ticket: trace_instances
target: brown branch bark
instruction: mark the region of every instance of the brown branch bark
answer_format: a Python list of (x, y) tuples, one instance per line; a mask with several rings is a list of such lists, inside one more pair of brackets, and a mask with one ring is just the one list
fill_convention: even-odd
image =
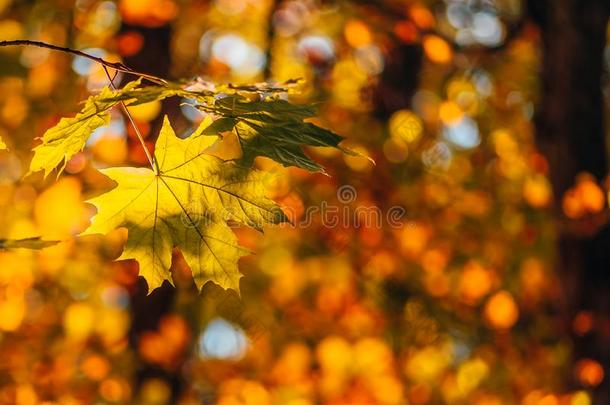
[(126, 73), (141, 77), (157, 84), (164, 85), (168, 83), (165, 80), (156, 76), (136, 71), (119, 62), (110, 62), (85, 52), (70, 48), (46, 43), (41, 41), (29, 40), (11, 40), (9, 41), (0, 41), (0, 47), (19, 46), (33, 46), (57, 51), (83, 57), (96, 62), (103, 66), (125, 73)]

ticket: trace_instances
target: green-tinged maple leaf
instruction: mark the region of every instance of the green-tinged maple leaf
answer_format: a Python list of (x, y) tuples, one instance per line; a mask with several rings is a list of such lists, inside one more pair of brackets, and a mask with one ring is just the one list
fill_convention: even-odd
[(158, 287), (166, 280), (171, 282), (170, 267), (173, 247), (178, 247), (192, 271), (196, 285), (200, 288), (208, 281), (213, 281), (223, 287), (239, 291), (238, 259), (248, 252), (239, 246), (227, 220), (236, 221), (259, 229), (266, 223), (276, 224), (288, 220), (281, 209), (265, 196), (266, 174), (225, 161), (204, 153), (216, 137), (191, 137), (184, 140), (177, 138), (166, 117), (156, 145), (154, 157), (158, 168), (158, 173), (146, 168), (111, 168), (101, 172), (117, 183), (115, 188), (89, 201), (97, 208), (97, 212), (85, 234), (107, 233), (117, 227), (127, 227), (128, 237), (124, 251), (119, 259), (135, 259), (140, 264), (140, 273), (147, 281), (150, 291)]
[(140, 80), (128, 83), (124, 88), (115, 91), (111, 94), (106, 96), (103, 101), (116, 103), (123, 101), (127, 104), (133, 106), (177, 96), (192, 99), (202, 103), (213, 102), (214, 93), (207, 91), (191, 91), (186, 89), (179, 83), (170, 82), (163, 86), (144, 86), (140, 87)]
[(18, 239), (0, 239), (0, 250), (4, 250), (21, 248), (39, 250), (59, 243), (59, 241), (49, 241), (41, 240), (40, 237), (30, 237), (32, 238)]
[(273, 99), (265, 101), (249, 101), (238, 95), (233, 95), (216, 100), (212, 108), (202, 108), (222, 116), (213, 124), (225, 131), (233, 128), (240, 141), (243, 155), (242, 160), (243, 164), (250, 166), (255, 157), (260, 156), (267, 157), (285, 166), (294, 166), (316, 172), (324, 172), (323, 167), (306, 155), (302, 148), (304, 146), (329, 147), (336, 147), (350, 154), (354, 153), (338, 145), (344, 138), (332, 132), (303, 120), (315, 116), (315, 108), (310, 106), (293, 104), (281, 99)]
[[(207, 83), (197, 85), (180, 83), (168, 83), (164, 86), (141, 86), (141, 80), (129, 83), (121, 89), (115, 90), (104, 88), (99, 94), (89, 97), (82, 111), (72, 118), (62, 118), (58, 124), (46, 131), (42, 138), (42, 143), (34, 149), (34, 156), (30, 165), (30, 173), (43, 170), (46, 178), (58, 165), (60, 174), (67, 162), (77, 153), (83, 149), (89, 136), (98, 128), (108, 124), (110, 119), (109, 110), (123, 101), (128, 107), (176, 96), (194, 100), (196, 106), (219, 117), (211, 126), (196, 131), (195, 135), (213, 135), (232, 130), (237, 134), (242, 150), (242, 163), (249, 167), (256, 156), (268, 157), (286, 166), (295, 166), (312, 171), (324, 171), (321, 166), (304, 153), (301, 146), (318, 146), (337, 147), (347, 153), (351, 152), (338, 146), (343, 138), (333, 132), (326, 130), (303, 120), (315, 116), (315, 109), (310, 106), (296, 105), (273, 96), (261, 101), (267, 92), (272, 94), (284, 90), (280, 87), (258, 85), (246, 86), (221, 86), (217, 88)], [(252, 101), (238, 92), (250, 92), (260, 93), (257, 101)], [(228, 92), (219, 98), (217, 93), (222, 90)]]

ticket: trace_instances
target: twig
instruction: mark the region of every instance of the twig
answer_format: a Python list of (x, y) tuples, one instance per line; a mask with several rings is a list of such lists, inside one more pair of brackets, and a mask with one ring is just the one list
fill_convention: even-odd
[(98, 57), (78, 50), (46, 43), (41, 41), (29, 40), (12, 40), (10, 41), (0, 41), (0, 47), (15, 46), (32, 46), (54, 50), (75, 55), (89, 59), (98, 63), (107, 68), (111, 68), (115, 70), (141, 77), (154, 83), (162, 85), (166, 85), (167, 81), (156, 76), (140, 72), (133, 70), (120, 62), (110, 62)]
[[(152, 170), (157, 174), (158, 172), (158, 166), (156, 160), (154, 160), (149, 151), (147, 147), (143, 137), (139, 129), (127, 107), (124, 101), (120, 101), (120, 105), (121, 105), (133, 128), (139, 141), (145, 153)], [(116, 91), (117, 89), (113, 81), (115, 79), (111, 77), (107, 65), (102, 65), (105, 72), (110, 83), (110, 86)]]
[[(160, 85), (168, 85), (164, 79), (151, 75), (135, 71), (119, 62), (110, 62), (103, 59), (81, 51), (66, 47), (63, 47), (39, 41), (29, 40), (13, 40), (11, 41), (0, 41), (0, 47), (13, 46), (34, 46), (53, 50), (71, 54), (86, 58), (99, 63), (103, 68), (112, 88), (118, 90), (113, 81), (116, 76), (116, 71), (114, 77), (110, 76), (109, 68), (122, 72), (135, 75)], [(138, 139), (146, 155), (152, 170), (158, 174), (158, 166), (147, 148), (143, 137), (140, 131), (126, 105), (123, 101), (119, 101), (125, 113), (134, 129)]]

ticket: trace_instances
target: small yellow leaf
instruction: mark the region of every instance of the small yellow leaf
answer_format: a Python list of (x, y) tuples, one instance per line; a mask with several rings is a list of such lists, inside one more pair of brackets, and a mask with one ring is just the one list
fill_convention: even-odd
[(19, 239), (15, 240), (9, 239), (0, 239), (0, 250), (16, 249), (20, 248), (37, 250), (52, 246), (60, 242), (58, 241), (51, 241), (43, 240), (38, 237), (30, 237), (32, 238)]
[(89, 98), (86, 103), (84, 109), (73, 118), (62, 118), (58, 124), (46, 131), (42, 138), (42, 144), (34, 148), (34, 156), (30, 164), (30, 173), (43, 170), (46, 178), (50, 172), (63, 162), (60, 173), (71, 158), (83, 149), (87, 140), (94, 130), (108, 124), (110, 120), (109, 109), (117, 102), (107, 102), (102, 99), (109, 97), (112, 93), (108, 88), (104, 88), (100, 94)]

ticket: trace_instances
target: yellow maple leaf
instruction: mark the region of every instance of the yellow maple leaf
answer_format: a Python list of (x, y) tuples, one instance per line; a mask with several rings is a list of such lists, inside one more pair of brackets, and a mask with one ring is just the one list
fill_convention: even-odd
[(115, 103), (102, 101), (112, 93), (106, 86), (99, 95), (91, 96), (87, 101), (82, 111), (72, 118), (62, 118), (57, 125), (47, 130), (42, 138), (42, 143), (34, 149), (34, 155), (30, 164), (30, 174), (43, 169), (45, 177), (63, 161), (59, 174), (70, 159), (84, 148), (86, 141), (94, 130), (108, 124), (110, 120), (109, 110)]
[[(42, 143), (34, 149), (34, 155), (30, 164), (29, 174), (44, 169), (44, 177), (61, 164), (58, 175), (62, 172), (65, 166), (70, 159), (84, 148), (88, 139), (95, 130), (110, 123), (110, 109), (122, 101), (128, 103), (134, 100), (126, 94), (132, 94), (141, 81), (130, 82), (121, 90), (112, 90), (108, 87), (104, 87), (101, 92), (88, 98), (82, 110), (72, 118), (63, 118), (54, 126), (48, 129), (42, 136)], [(142, 98), (145, 101), (153, 101), (157, 97), (166, 97), (172, 94), (169, 90), (164, 92), (146, 92)]]
[(236, 237), (227, 221), (234, 221), (259, 229), (265, 224), (285, 222), (287, 218), (278, 205), (265, 197), (267, 174), (228, 162), (204, 153), (217, 137), (204, 136), (191, 137), (184, 140), (177, 138), (166, 116), (155, 149), (155, 159), (156, 169), (123, 167), (105, 169), (101, 172), (117, 183), (115, 188), (88, 201), (96, 206), (98, 213), (93, 217), (91, 225), (83, 234), (107, 233), (118, 227), (127, 227), (128, 237), (123, 253), (118, 259), (135, 259), (140, 264), (140, 274), (146, 279), (150, 291), (158, 287), (167, 279), (171, 284), (170, 266), (173, 246), (178, 247), (192, 271), (196, 285), (200, 288), (208, 281), (212, 281), (223, 287), (239, 291), (239, 280), (238, 259), (249, 252), (238, 245)]

